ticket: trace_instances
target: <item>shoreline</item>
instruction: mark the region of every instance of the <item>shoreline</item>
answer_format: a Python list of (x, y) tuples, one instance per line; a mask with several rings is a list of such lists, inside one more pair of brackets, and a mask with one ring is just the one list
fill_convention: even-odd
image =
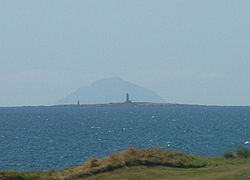
[[(18, 180), (28, 180), (32, 179), (37, 180), (49, 179), (60, 180), (64, 179), (65, 180), (76, 179), (81, 180), (91, 178), (97, 179), (103, 177), (102, 179), (110, 179), (110, 175), (115, 176), (113, 179), (117, 179), (117, 174), (119, 178), (121, 174), (128, 178), (133, 174), (133, 169), (139, 169), (139, 173), (141, 174), (141, 180), (149, 171), (157, 171), (151, 175), (153, 180), (159, 172), (163, 168), (167, 170), (163, 176), (166, 177), (175, 177), (182, 176), (182, 172), (186, 173), (184, 177), (187, 179), (194, 176), (193, 171), (196, 175), (203, 174), (209, 177), (212, 172), (215, 176), (219, 175), (230, 174), (230, 178), (234, 174), (237, 178), (239, 172), (244, 172), (245, 176), (250, 178), (250, 150), (246, 149), (240, 149), (235, 152), (227, 152), (221, 157), (212, 158), (208, 157), (201, 157), (178, 152), (155, 148), (152, 149), (129, 149), (121, 152), (115, 153), (101, 159), (91, 158), (78, 166), (74, 167), (67, 167), (62, 170), (35, 171), (31, 172), (21, 172), (0, 170), (0, 179), (3, 180), (13, 179)], [(235, 174), (230, 173), (237, 168)], [(218, 168), (224, 173), (218, 172)], [(174, 175), (169, 173), (170, 170)], [(225, 179), (229, 178), (225, 175)]]

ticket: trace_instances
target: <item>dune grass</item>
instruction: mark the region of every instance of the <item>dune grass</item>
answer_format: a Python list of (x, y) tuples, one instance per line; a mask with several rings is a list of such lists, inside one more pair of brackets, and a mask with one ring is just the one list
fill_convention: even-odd
[(86, 180), (94, 180), (98, 179), (103, 180), (125, 180), (129, 179), (134, 180), (173, 180), (248, 180), (250, 177), (250, 164), (225, 165), (214, 167), (198, 168), (173, 168), (162, 166), (156, 166), (152, 167), (144, 166), (138, 166), (119, 169), (112, 172), (109, 172), (87, 177)]
[(134, 149), (130, 149), (119, 153), (112, 154), (106, 158), (100, 159), (92, 158), (83, 164), (76, 167), (68, 167), (63, 170), (40, 172), (27, 172), (23, 173), (15, 172), (0, 172), (0, 180), (48, 180), (95, 179), (163, 179), (167, 178), (172, 179), (186, 179), (191, 178), (196, 179), (208, 177), (208, 179), (225, 178), (237, 177), (237, 179), (250, 177), (250, 150), (246, 149), (238, 150), (234, 153), (229, 154), (223, 157), (213, 158), (199, 157), (177, 152), (172, 152), (161, 149), (150, 149), (146, 150)]

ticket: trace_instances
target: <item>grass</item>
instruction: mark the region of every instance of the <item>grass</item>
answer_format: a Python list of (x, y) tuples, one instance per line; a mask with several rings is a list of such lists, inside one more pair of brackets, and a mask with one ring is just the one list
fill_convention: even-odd
[(238, 150), (234, 153), (228, 153), (224, 154), (224, 157), (212, 158), (199, 157), (177, 152), (172, 152), (161, 149), (150, 149), (146, 150), (134, 149), (130, 149), (119, 153), (112, 154), (106, 158), (100, 159), (92, 158), (83, 164), (76, 167), (68, 167), (63, 170), (40, 172), (27, 172), (23, 173), (15, 172), (0, 172), (0, 180), (52, 180), (68, 180), (75, 179), (73, 180), (90, 179), (181, 179), (238, 179), (250, 179), (250, 150), (246, 149), (242, 149)]
[(173, 180), (248, 180), (250, 177), (250, 164), (246, 165), (245, 163), (241, 165), (226, 165), (215, 167), (201, 168), (195, 169), (191, 168), (185, 169), (187, 168), (173, 168), (162, 166), (156, 166), (152, 167), (144, 166), (139, 166), (131, 167), (120, 169), (110, 172), (100, 174), (93, 176), (87, 177), (86, 180), (94, 180), (98, 179), (109, 180), (117, 180), (115, 179), (124, 180), (128, 179), (145, 180), (156, 180), (161, 179), (166, 180), (164, 179)]

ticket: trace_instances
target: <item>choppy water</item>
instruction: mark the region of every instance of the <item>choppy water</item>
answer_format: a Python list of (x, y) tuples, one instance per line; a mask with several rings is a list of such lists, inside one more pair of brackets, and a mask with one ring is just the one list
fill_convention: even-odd
[(221, 154), (226, 151), (233, 150), (240, 147), (250, 148), (250, 129), (250, 107), (202, 107), (194, 106), (186, 107), (178, 106), (174, 107), (169, 107), (29, 107), (7, 108), (0, 108), (0, 170), (16, 170), (21, 171), (36, 170), (61, 169), (67, 166), (76, 166), (92, 156), (97, 157), (103, 157), (111, 153), (132, 147), (142, 148), (161, 147), (166, 149), (180, 151), (198, 155), (209, 156), (216, 156)]

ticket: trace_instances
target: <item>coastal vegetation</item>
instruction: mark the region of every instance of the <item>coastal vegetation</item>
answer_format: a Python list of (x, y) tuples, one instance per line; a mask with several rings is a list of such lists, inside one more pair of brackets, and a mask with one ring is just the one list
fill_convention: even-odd
[(250, 149), (239, 149), (234, 152), (227, 152), (221, 157), (212, 158), (195, 156), (177, 152), (173, 152), (156, 148), (147, 150), (135, 149), (131, 149), (118, 153), (111, 154), (111, 155), (102, 159), (91, 158), (84, 163), (76, 167), (68, 167), (62, 170), (52, 170), (44, 172), (43, 171), (37, 172), (22, 172), (6, 171), (0, 172), (0, 179), (3, 180), (68, 180), (75, 179), (73, 180), (90, 179), (167, 179), (198, 179), (238, 179), (236, 180), (250, 179)]

